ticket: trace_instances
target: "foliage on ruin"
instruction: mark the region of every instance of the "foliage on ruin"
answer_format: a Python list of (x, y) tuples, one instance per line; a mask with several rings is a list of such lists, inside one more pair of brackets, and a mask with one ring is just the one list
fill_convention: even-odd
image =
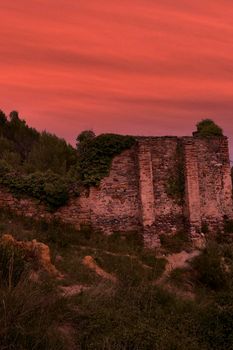
[(179, 143), (177, 146), (176, 157), (175, 166), (171, 173), (166, 185), (166, 192), (178, 205), (182, 205), (184, 201), (185, 193), (185, 184), (184, 161), (184, 157), (181, 145)]
[[(126, 136), (115, 134), (102, 134), (98, 136), (83, 138), (79, 136), (77, 139), (79, 141), (77, 145), (78, 153), (77, 171), (80, 176), (82, 183), (86, 186), (98, 186), (102, 178), (108, 175), (113, 157), (119, 154), (123, 151), (133, 146), (135, 142), (134, 137), (130, 136)], [(85, 134), (82, 132), (81, 136)]]
[(223, 131), (220, 126), (217, 125), (213, 120), (209, 119), (205, 119), (196, 124), (197, 130), (194, 134), (197, 136), (205, 137), (214, 136), (223, 136)]

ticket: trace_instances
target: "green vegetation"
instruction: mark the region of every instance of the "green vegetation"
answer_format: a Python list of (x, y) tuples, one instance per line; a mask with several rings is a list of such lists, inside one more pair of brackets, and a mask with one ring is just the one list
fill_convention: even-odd
[[(207, 350), (233, 350), (233, 244), (217, 244), (211, 241), (201, 255), (195, 258), (189, 270), (174, 269), (169, 282), (182, 290), (186, 282), (191, 285), (196, 296), (195, 300), (178, 298), (164, 287), (156, 284), (165, 267), (165, 259), (158, 258), (151, 252), (143, 249), (140, 235), (133, 233), (123, 236), (116, 232), (113, 236), (104, 236), (99, 233), (93, 233), (87, 225), (77, 232), (73, 226), (55, 221), (48, 223), (18, 216), (9, 211), (0, 210), (0, 235), (8, 231), (20, 240), (35, 238), (50, 245), (52, 255), (52, 259), (56, 266), (65, 276), (63, 280), (52, 280), (47, 276), (42, 276), (41, 283), (30, 282), (22, 271), (28, 266), (22, 264), (20, 254), (15, 255), (16, 280), (11, 289), (7, 283), (0, 283), (0, 335), (2, 349), (25, 350), (33, 349), (54, 350), (68, 350), (72, 347), (83, 350), (89, 349), (102, 350), (168, 350), (176, 349)], [(106, 281), (82, 264), (82, 259), (87, 255), (91, 255), (100, 267), (116, 276), (118, 280), (116, 284)], [(76, 285), (83, 285), (89, 288), (76, 295), (64, 299), (58, 291), (61, 285), (65, 286)], [(10, 265), (12, 251), (6, 259), (0, 259), (0, 272)], [(180, 244), (188, 239), (181, 237)]]
[(198, 273), (197, 276), (199, 282), (204, 286), (212, 290), (218, 290), (225, 289), (228, 281), (227, 275), (224, 270), (224, 266), (223, 255), (219, 247), (216, 243), (210, 243), (204, 251), (203, 254), (196, 258), (193, 263), (193, 266)]
[(37, 172), (30, 174), (23, 174), (16, 172), (11, 168), (4, 162), (0, 160), (0, 184), (7, 187), (10, 191), (16, 195), (26, 195), (37, 199), (42, 202), (46, 203), (49, 210), (53, 210), (67, 203), (68, 197), (68, 189), (67, 182), (63, 178), (56, 174), (51, 171), (47, 171), (43, 173)]
[(167, 186), (166, 187), (166, 191), (169, 196), (173, 198), (178, 205), (182, 205), (184, 201), (185, 191), (185, 183), (184, 162), (184, 157), (182, 148), (181, 144), (178, 144), (177, 147), (176, 157), (176, 161), (175, 166), (171, 175), (168, 180)]
[(0, 185), (7, 187), (14, 194), (25, 196), (26, 195), (37, 199), (45, 203), (51, 211), (66, 203), (68, 199), (68, 195), (71, 188), (70, 181), (70, 174), (77, 161), (77, 152), (63, 140), (46, 132), (39, 133), (35, 129), (28, 127), (25, 121), (19, 118), (18, 113), (14, 111), (10, 113), (9, 118), (6, 117), (4, 113), (0, 110), (0, 145), (1, 149), (0, 160)]
[[(0, 243), (0, 348), (16, 350), (67, 350), (71, 349), (120, 350), (233, 350), (233, 243), (224, 243), (208, 242), (206, 249), (193, 260), (190, 267), (173, 270), (170, 276), (164, 274), (167, 261), (165, 255), (192, 249), (186, 232), (180, 232), (172, 236), (161, 235), (162, 250), (163, 256), (157, 257), (154, 252), (144, 249), (142, 235), (137, 232), (128, 232), (124, 234), (117, 232), (110, 236), (105, 236), (99, 232), (93, 232), (89, 226), (84, 226), (78, 231), (71, 225), (55, 220), (48, 222), (35, 220), (17, 215), (9, 210), (0, 209), (0, 237), (6, 233), (11, 233), (17, 240), (29, 240), (36, 239), (50, 246), (52, 262), (65, 278), (56, 279), (42, 273), (39, 282), (31, 280), (29, 273), (33, 256), (25, 257), (24, 252), (7, 244)], [(24, 121), (20, 119), (17, 112), (12, 112), (8, 118), (0, 111), (0, 184), (18, 196), (30, 196), (47, 204), (49, 209), (55, 209), (65, 204), (69, 197), (78, 193), (82, 186), (97, 186), (102, 178), (108, 174), (113, 156), (118, 154), (134, 145), (135, 141), (133, 137), (108, 134), (97, 136), (90, 130), (82, 132), (77, 138), (77, 150), (55, 136), (45, 132), (39, 133), (34, 129), (28, 127)], [(177, 150), (177, 177), (172, 175), (168, 185), (168, 192), (178, 203), (182, 203), (184, 195), (184, 178), (183, 159), (181, 148)], [(106, 280), (82, 263), (85, 256), (91, 256), (98, 266), (116, 278), (116, 283)], [(220, 131), (204, 121), (198, 124), (198, 133), (203, 136), (220, 135)], [(72, 287), (73, 285), (83, 288), (79, 294), (68, 297), (61, 294), (61, 287)], [(175, 296), (173, 287), (184, 293), (186, 284), (190, 287), (195, 299)], [(226, 219), (224, 232), (232, 234), (232, 222)], [(201, 231), (208, 234), (208, 228), (203, 221)]]
[(164, 234), (160, 235), (160, 239), (162, 247), (168, 252), (173, 253), (177, 253), (183, 250), (185, 250), (190, 249), (191, 243), (189, 239), (188, 234), (185, 232), (181, 231), (173, 235), (166, 235)]
[(46, 132), (39, 133), (34, 129), (29, 127), (24, 120), (20, 119), (16, 111), (11, 112), (8, 118), (1, 110), (0, 113), (0, 146), (1, 150), (0, 159), (0, 185), (7, 187), (10, 191), (19, 196), (29, 196), (37, 199), (46, 204), (49, 210), (55, 210), (61, 206), (66, 204), (70, 196), (77, 196), (85, 185), (86, 187), (99, 185), (100, 181), (104, 176), (108, 175), (111, 164), (112, 158), (126, 149), (131, 147), (135, 141), (133, 137), (110, 134), (105, 134), (97, 136), (91, 131), (84, 131), (77, 138), (77, 150), (70, 145), (66, 143), (66, 141)]
[(0, 288), (0, 329), (1, 349), (24, 350), (63, 350), (67, 349), (66, 344), (66, 340), (62, 333), (58, 331), (58, 327), (68, 322), (70, 318), (66, 300), (59, 295), (51, 282), (44, 280), (42, 284), (36, 284), (22, 277), (17, 285), (11, 290), (2, 284)]
[(221, 128), (213, 121), (210, 119), (205, 119), (201, 121), (196, 125), (197, 127), (197, 131), (193, 134), (204, 137), (215, 136), (223, 136), (223, 132)]
[(103, 134), (96, 137), (89, 131), (85, 132), (80, 134), (77, 140), (78, 142), (77, 147), (79, 156), (78, 163), (78, 171), (81, 177), (81, 180), (84, 185), (90, 186), (94, 186), (99, 185), (100, 181), (103, 177), (107, 176), (109, 172), (111, 163), (113, 157), (119, 154), (126, 149), (132, 147), (136, 140), (131, 136), (125, 136), (113, 134)]

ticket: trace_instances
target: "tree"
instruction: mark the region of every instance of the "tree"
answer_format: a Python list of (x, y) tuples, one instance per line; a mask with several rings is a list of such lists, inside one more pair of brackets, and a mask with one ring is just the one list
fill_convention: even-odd
[(194, 135), (205, 137), (212, 136), (223, 136), (223, 132), (222, 130), (213, 120), (209, 119), (205, 119), (196, 124), (197, 130), (198, 131), (194, 132)]
[(5, 114), (1, 109), (0, 112), (0, 136), (2, 136), (4, 134), (5, 128), (7, 124), (7, 118)]
[(96, 137), (95, 133), (91, 130), (86, 130), (84, 131), (83, 131), (77, 136), (76, 141), (77, 141), (76, 144), (77, 149), (79, 150), (80, 147), (89, 143)]
[(25, 125), (25, 121), (20, 120), (19, 115), (17, 111), (12, 111), (12, 113), (11, 111), (9, 115), (10, 123), (13, 124), (18, 124), (19, 122), (23, 122)]
[(7, 121), (7, 119), (5, 114), (1, 109), (0, 112), (0, 127), (5, 125)]
[(28, 171), (32, 172), (35, 171), (40, 171), (44, 172), (49, 169), (50, 170), (57, 174), (65, 175), (68, 170), (76, 163), (77, 151), (69, 145), (67, 144), (65, 140), (61, 139), (54, 135), (44, 131), (41, 134), (38, 141), (34, 145), (29, 155), (27, 163)]
[(22, 161), (24, 161), (28, 156), (35, 142), (38, 141), (39, 137), (40, 134), (34, 128), (30, 128), (23, 119), (20, 118), (18, 112), (14, 111), (12, 111), (9, 116), (9, 121), (6, 125), (4, 129), (4, 133), (3, 134), (6, 138), (14, 143), (15, 151), (19, 153), (21, 157)]

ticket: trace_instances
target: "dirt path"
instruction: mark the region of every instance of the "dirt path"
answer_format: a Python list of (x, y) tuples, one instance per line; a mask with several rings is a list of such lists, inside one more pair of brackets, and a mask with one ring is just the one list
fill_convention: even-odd
[(99, 252), (109, 255), (114, 256), (127, 257), (135, 259), (137, 259), (139, 258), (135, 255), (126, 254), (120, 253), (116, 253), (106, 250), (104, 250), (100, 248), (96, 248), (88, 246), (77, 246), (80, 248), (84, 250), (84, 249), (91, 250), (95, 252), (99, 251)]
[(189, 263), (193, 258), (197, 257), (200, 253), (200, 251), (199, 250), (195, 250), (189, 253), (185, 251), (180, 252), (180, 253), (168, 255), (166, 259), (167, 259), (168, 262), (166, 266), (165, 271), (164, 273), (168, 275), (173, 270), (177, 268), (185, 268), (189, 267)]
[(183, 269), (188, 268), (190, 265), (190, 261), (202, 253), (198, 250), (195, 250), (189, 253), (185, 251), (179, 252), (181, 253), (171, 254), (166, 257), (167, 262), (164, 273), (162, 275), (159, 279), (155, 281), (155, 284), (158, 285), (162, 286), (167, 290), (184, 299), (189, 299), (193, 300), (195, 299), (195, 295), (191, 288), (186, 289), (182, 289), (175, 286), (168, 281), (168, 278), (172, 271), (178, 268)]
[(152, 267), (147, 265), (142, 262), (138, 256), (129, 254), (115, 253), (107, 250), (103, 250), (99, 248), (95, 248), (87, 246), (78, 246), (82, 249), (87, 249), (91, 250), (95, 252), (99, 252), (103, 253), (107, 255), (118, 257), (125, 257), (133, 259), (137, 261), (143, 268), (152, 270)]
[(190, 267), (189, 266), (189, 262), (194, 258), (200, 254), (200, 252), (199, 250), (195, 250), (191, 252), (189, 252), (183, 251), (179, 253), (171, 254), (165, 257), (164, 257), (167, 261), (167, 262), (164, 273), (162, 275), (157, 282), (159, 284), (160, 284), (165, 281), (172, 271), (178, 268), (182, 268), (181, 269)]

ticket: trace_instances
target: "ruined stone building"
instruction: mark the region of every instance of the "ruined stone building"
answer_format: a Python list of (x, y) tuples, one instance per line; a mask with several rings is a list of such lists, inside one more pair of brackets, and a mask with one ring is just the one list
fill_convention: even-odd
[[(54, 215), (67, 222), (71, 222), (78, 227), (82, 224), (90, 224), (95, 229), (101, 229), (107, 234), (117, 231), (143, 231), (145, 243), (152, 247), (158, 244), (160, 234), (173, 234), (181, 230), (188, 230), (192, 239), (199, 236), (203, 230), (216, 233), (221, 231), (225, 220), (233, 218), (232, 191), (228, 145), (227, 137), (215, 137), (203, 138), (195, 136), (193, 137), (138, 137), (135, 145), (113, 159), (109, 175), (102, 180), (98, 188), (90, 188), (89, 193), (84, 193), (78, 198), (72, 199), (68, 205), (58, 210)], [(47, 213), (43, 207), (34, 204), (33, 200), (13, 198), (11, 194), (2, 190), (0, 194), (0, 206), (9, 205), (22, 214), (32, 216), (50, 218), (52, 214)]]

